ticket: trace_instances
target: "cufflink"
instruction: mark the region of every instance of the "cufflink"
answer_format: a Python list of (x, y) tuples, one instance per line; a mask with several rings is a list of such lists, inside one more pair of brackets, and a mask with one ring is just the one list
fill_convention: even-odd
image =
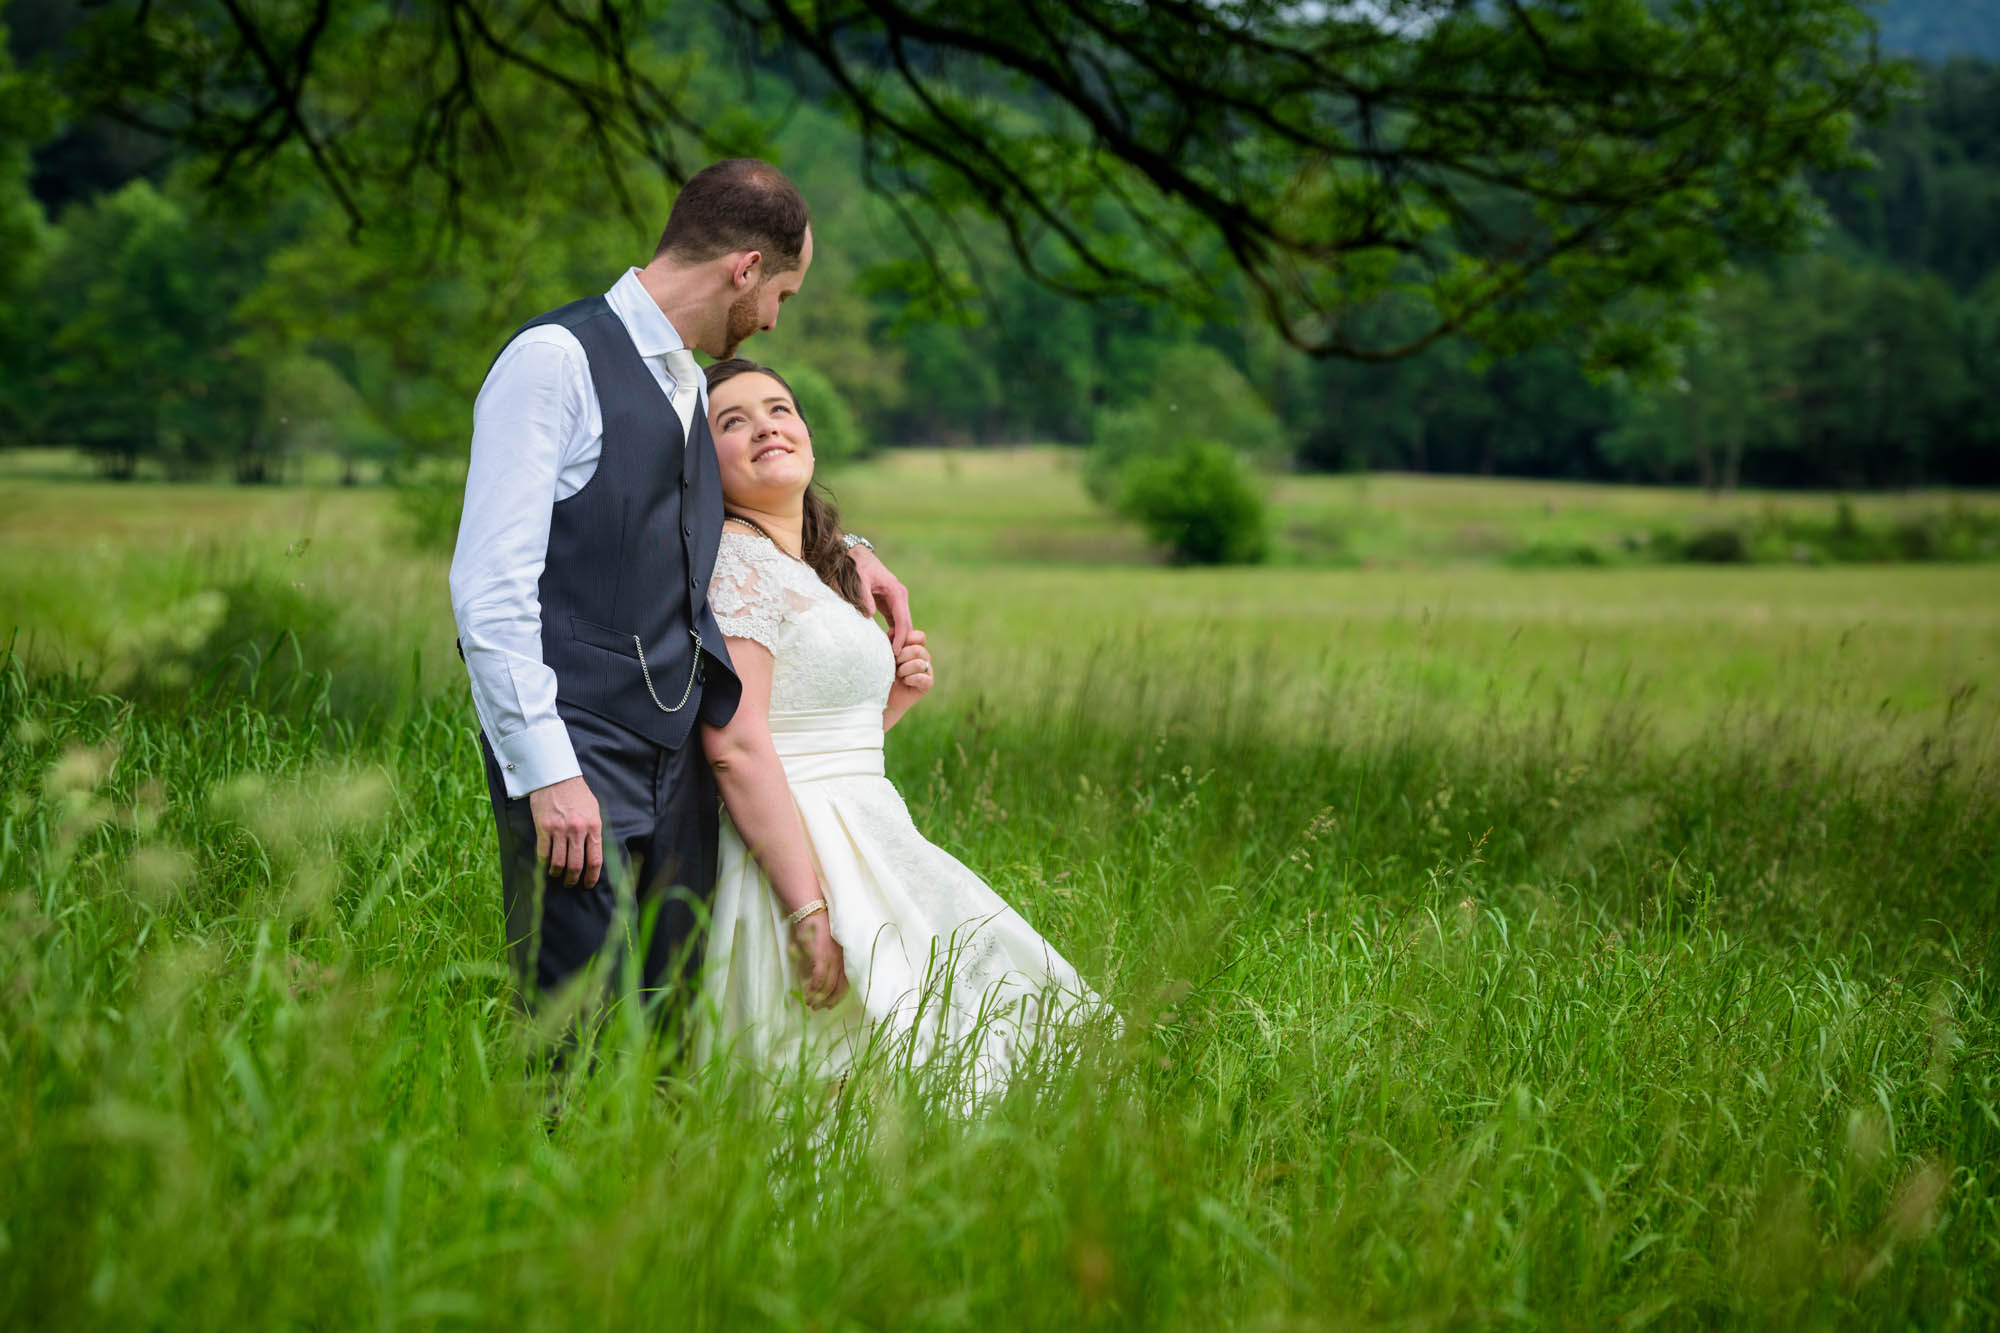
[(516, 766), (513, 762), (506, 765), (506, 771), (511, 772), (516, 771)]

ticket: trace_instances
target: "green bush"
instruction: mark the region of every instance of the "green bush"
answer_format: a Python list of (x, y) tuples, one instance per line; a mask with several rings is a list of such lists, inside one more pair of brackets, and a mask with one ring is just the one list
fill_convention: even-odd
[(1213, 348), (1198, 344), (1174, 348), (1164, 355), (1152, 381), (1152, 391), (1142, 400), (1099, 411), (1092, 424), (1092, 443), (1083, 472), (1086, 488), (1101, 503), (1112, 504), (1120, 492), (1122, 470), (1131, 459), (1194, 440), (1222, 442), (1255, 459), (1274, 460), (1285, 444), (1284, 430), (1267, 402), (1227, 358)]
[(1166, 546), (1176, 564), (1221, 564), (1256, 563), (1265, 557), (1268, 542), (1264, 505), (1243, 465), (1231, 449), (1213, 442), (1189, 441), (1164, 452), (1130, 458), (1120, 470), (1116, 509), (1142, 524), (1151, 540)]
[(2000, 520), (1957, 503), (1943, 511), (1912, 512), (1876, 526), (1862, 522), (1849, 501), (1841, 499), (1831, 518), (1770, 514), (1759, 525), (1757, 549), (1752, 553), (1758, 558), (1791, 558), (1814, 562), (1855, 563), (1962, 561), (1989, 559), (2000, 552)]
[(1842, 498), (1830, 517), (1815, 517), (1769, 510), (1751, 524), (1715, 526), (1684, 536), (1667, 529), (1655, 530), (1646, 541), (1628, 537), (1626, 550), (1660, 562), (1844, 564), (1989, 560), (2000, 554), (2000, 520), (1959, 503), (1942, 512), (1909, 513), (1877, 525), (1862, 522), (1850, 502)]
[(1933, 518), (1926, 516), (1913, 516), (1896, 523), (1891, 535), (1897, 554), (1901, 559), (1911, 561), (1927, 561), (1939, 558), (1943, 544), (1941, 527)]
[(1544, 541), (1533, 543), (1510, 552), (1503, 557), (1504, 563), (1517, 568), (1562, 568), (1597, 567), (1608, 563), (1604, 550), (1585, 542)]
[(1690, 535), (1682, 544), (1681, 555), (1684, 560), (1701, 563), (1745, 563), (1750, 557), (1749, 545), (1742, 531), (1733, 527), (1714, 527)]

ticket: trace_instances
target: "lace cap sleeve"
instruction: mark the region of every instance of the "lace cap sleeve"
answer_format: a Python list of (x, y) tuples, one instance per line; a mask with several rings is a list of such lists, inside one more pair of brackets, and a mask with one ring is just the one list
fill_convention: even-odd
[(724, 636), (754, 640), (776, 655), (785, 625), (801, 607), (797, 596), (786, 589), (782, 563), (787, 557), (763, 538), (724, 530), (709, 588), (709, 604)]

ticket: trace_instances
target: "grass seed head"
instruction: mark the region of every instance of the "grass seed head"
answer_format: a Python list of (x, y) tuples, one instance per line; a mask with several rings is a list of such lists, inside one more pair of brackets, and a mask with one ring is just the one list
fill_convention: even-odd
[(1937, 1227), (1943, 1203), (1949, 1192), (1949, 1176), (1942, 1166), (1933, 1161), (1920, 1161), (1905, 1178), (1891, 1203), (1884, 1223), (1888, 1235), (1905, 1244), (1916, 1243), (1928, 1237)]
[(1886, 1159), (1890, 1148), (1890, 1136), (1886, 1121), (1880, 1109), (1873, 1106), (1854, 1107), (1848, 1114), (1846, 1129), (1846, 1143), (1850, 1159), (1864, 1170), (1872, 1171)]
[(165, 845), (145, 845), (136, 850), (127, 865), (128, 883), (135, 894), (156, 911), (176, 900), (195, 874), (196, 868), (193, 858), (181, 848)]
[(301, 774), (295, 781), (275, 782), (261, 773), (241, 774), (217, 786), (210, 799), (210, 809), (216, 816), (248, 827), (265, 845), (297, 852), (308, 842), (329, 839), (384, 818), (393, 804), (393, 786), (381, 770), (334, 767)]
[(131, 816), (131, 826), (142, 837), (149, 837), (156, 832), (166, 810), (166, 802), (163, 784), (156, 778), (150, 778), (141, 784), (137, 793)]
[(52, 794), (65, 796), (93, 791), (107, 780), (117, 756), (117, 747), (107, 744), (94, 747), (72, 746), (63, 753), (50, 770), (47, 780), (47, 788)]
[(331, 902), (338, 887), (337, 869), (329, 859), (315, 857), (303, 861), (293, 873), (284, 898), (283, 907), (286, 916), (296, 918), (313, 918)]

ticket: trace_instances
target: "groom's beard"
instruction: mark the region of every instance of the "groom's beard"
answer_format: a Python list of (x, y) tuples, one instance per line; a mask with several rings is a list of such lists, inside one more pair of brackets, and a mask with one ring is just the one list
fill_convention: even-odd
[(729, 359), (734, 357), (740, 344), (759, 329), (758, 309), (761, 293), (761, 282), (757, 288), (744, 292), (733, 301), (726, 318), (725, 344), (721, 359)]

